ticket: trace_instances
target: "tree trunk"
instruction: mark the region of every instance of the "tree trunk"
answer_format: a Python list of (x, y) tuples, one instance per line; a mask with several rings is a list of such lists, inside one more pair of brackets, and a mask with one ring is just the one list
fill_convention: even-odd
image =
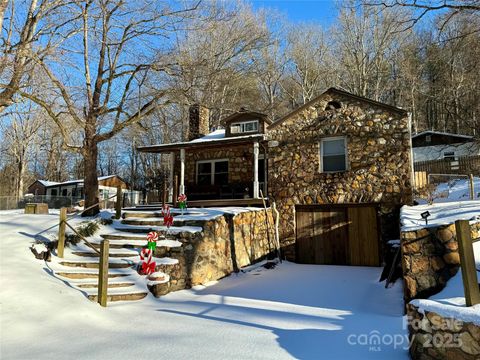
[[(98, 179), (97, 170), (98, 148), (98, 144), (94, 140), (90, 139), (85, 139), (84, 150), (83, 148), (84, 168), (84, 183), (85, 205), (85, 209), (99, 202), (98, 194)], [(99, 207), (98, 205), (87, 211), (81, 216), (93, 216), (99, 213)]]

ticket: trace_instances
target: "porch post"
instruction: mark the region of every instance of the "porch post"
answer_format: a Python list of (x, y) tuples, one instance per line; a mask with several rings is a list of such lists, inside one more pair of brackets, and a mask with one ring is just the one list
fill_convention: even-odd
[(185, 192), (185, 185), (184, 180), (185, 180), (184, 176), (185, 170), (185, 149), (183, 148), (181, 149), (180, 150), (180, 177), (179, 194), (184, 194)]
[(174, 174), (175, 158), (175, 154), (176, 153), (172, 152), (170, 154), (170, 162), (169, 181), (169, 189), (168, 202), (174, 203), (173, 202), (173, 190), (174, 186), (173, 179)]
[(258, 199), (259, 197), (259, 189), (258, 172), (258, 168), (259, 148), (259, 144), (258, 142), (254, 142), (253, 154), (254, 154), (254, 169), (253, 193), (253, 198)]

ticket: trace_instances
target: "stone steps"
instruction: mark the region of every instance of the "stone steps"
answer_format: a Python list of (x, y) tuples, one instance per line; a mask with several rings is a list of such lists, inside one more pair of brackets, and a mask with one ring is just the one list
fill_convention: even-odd
[[(140, 300), (144, 298), (148, 295), (148, 292), (140, 292), (142, 293), (138, 293), (116, 294), (107, 294), (107, 302), (120, 301), (133, 301)], [(89, 300), (96, 302), (98, 301), (98, 295), (91, 294), (87, 295), (87, 296)]]
[[(66, 278), (73, 279), (89, 279), (98, 278), (98, 273), (92, 272), (76, 272), (62, 271), (58, 271), (60, 272), (55, 272), (56, 275)], [(126, 277), (130, 275), (131, 274), (113, 274), (109, 273), (107, 278), (111, 278)]]
[[(135, 286), (135, 283), (130, 282), (116, 283), (111, 283), (109, 281), (108, 285), (108, 288), (119, 288)], [(83, 288), (98, 288), (98, 283), (83, 283), (79, 284), (75, 284), (76, 287)]]
[[(149, 226), (163, 226), (164, 224), (163, 219), (141, 218), (132, 218), (134, 217), (122, 220), (121, 223), (126, 225)], [(192, 226), (196, 226), (201, 227), (205, 221), (199, 220), (178, 220), (174, 218), (173, 223), (173, 227)]]
[[(163, 218), (151, 218), (158, 215), (162, 215), (158, 212), (145, 212), (124, 213), (124, 218), (120, 223), (116, 222), (115, 232), (101, 234), (100, 238), (109, 240), (109, 257), (108, 290), (107, 301), (131, 301), (140, 300), (146, 297), (150, 291), (157, 295), (164, 294), (176, 289), (179, 264), (178, 259), (166, 257), (179, 250), (185, 240), (201, 234), (203, 227), (185, 226), (173, 226), (169, 229), (163, 226)], [(83, 293), (90, 301), (98, 301), (98, 280), (99, 254), (80, 243), (73, 251), (67, 252), (65, 259), (59, 259), (53, 263), (58, 266), (53, 268), (55, 274), (64, 281)], [(140, 262), (139, 250), (147, 245), (147, 234), (151, 231), (155, 231), (160, 235), (157, 244), (157, 255), (163, 257), (155, 257), (157, 277), (152, 279), (137, 275), (137, 266)], [(94, 238), (89, 241), (95, 248), (100, 249), (100, 242), (99, 238)], [(164, 233), (168, 235), (166, 240)], [(156, 293), (152, 289), (157, 289)]]
[[(131, 257), (135, 257), (139, 255), (138, 253), (132, 252), (130, 253), (109, 253), (109, 258), (114, 258)], [(94, 252), (82, 251), (75, 251), (71, 253), (76, 256), (85, 257), (99, 257), (99, 254)], [(98, 243), (98, 247), (100, 246)]]
[[(63, 266), (70, 267), (77, 267), (94, 269), (98, 269), (99, 267), (99, 263), (97, 262), (93, 262), (71, 261), (60, 261), (59, 264)], [(127, 263), (120, 263), (114, 262), (116, 263), (109, 263), (109, 269), (117, 269), (130, 268), (134, 265)]]

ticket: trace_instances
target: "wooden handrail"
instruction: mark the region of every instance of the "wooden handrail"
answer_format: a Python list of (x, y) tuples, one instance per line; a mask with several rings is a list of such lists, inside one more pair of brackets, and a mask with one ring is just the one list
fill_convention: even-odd
[(65, 225), (66, 225), (78, 236), (84, 241), (87, 245), (88, 246), (98, 254), (100, 255), (100, 251), (98, 250), (84, 237), (72, 226), (66, 221), (68, 220), (64, 220)]
[[(82, 214), (86, 211), (91, 209), (98, 205), (100, 205), (102, 202), (107, 201), (117, 196), (117, 194), (111, 196), (106, 199), (100, 201), (92, 205), (85, 209), (81, 210), (81, 211), (70, 216), (69, 219), (73, 218)], [(118, 199), (117, 200), (118, 202)]]

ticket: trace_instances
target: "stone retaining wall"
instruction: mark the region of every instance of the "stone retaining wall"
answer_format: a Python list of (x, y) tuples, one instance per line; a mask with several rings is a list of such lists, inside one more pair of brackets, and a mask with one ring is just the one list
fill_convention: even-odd
[(411, 304), (407, 304), (408, 325), (410, 340), (410, 354), (413, 360), (448, 360), (453, 360), (457, 359), (466, 360), (474, 360), (480, 358), (480, 327), (473, 323), (460, 321), (456, 319), (452, 318), (443, 317), (434, 312), (424, 311), (424, 314), (420, 312), (418, 308)]
[[(404, 296), (406, 303), (415, 298), (427, 298), (443, 289), (447, 281), (458, 272), (460, 264), (460, 259), (458, 251), (458, 243), (456, 237), (455, 224), (426, 228), (411, 231), (401, 232), (402, 264), (404, 279)], [(472, 239), (480, 238), (480, 223), (471, 225), (471, 231)]]
[(153, 286), (149, 288), (155, 296), (160, 296), (172, 291), (184, 289), (211, 281), (217, 280), (239, 270), (239, 268), (252, 264), (266, 258), (269, 254), (273, 255), (275, 250), (273, 232), (270, 226), (273, 222), (271, 209), (267, 209), (269, 220), (269, 232), (265, 220), (266, 216), (264, 209), (260, 209), (233, 215), (226, 214), (213, 220), (205, 221), (202, 226), (204, 230), (200, 233), (182, 233), (178, 239), (184, 245), (176, 248), (160, 248), (156, 250), (155, 257), (167, 256), (179, 260), (178, 264), (157, 266), (157, 270), (170, 275), (170, 282)]

